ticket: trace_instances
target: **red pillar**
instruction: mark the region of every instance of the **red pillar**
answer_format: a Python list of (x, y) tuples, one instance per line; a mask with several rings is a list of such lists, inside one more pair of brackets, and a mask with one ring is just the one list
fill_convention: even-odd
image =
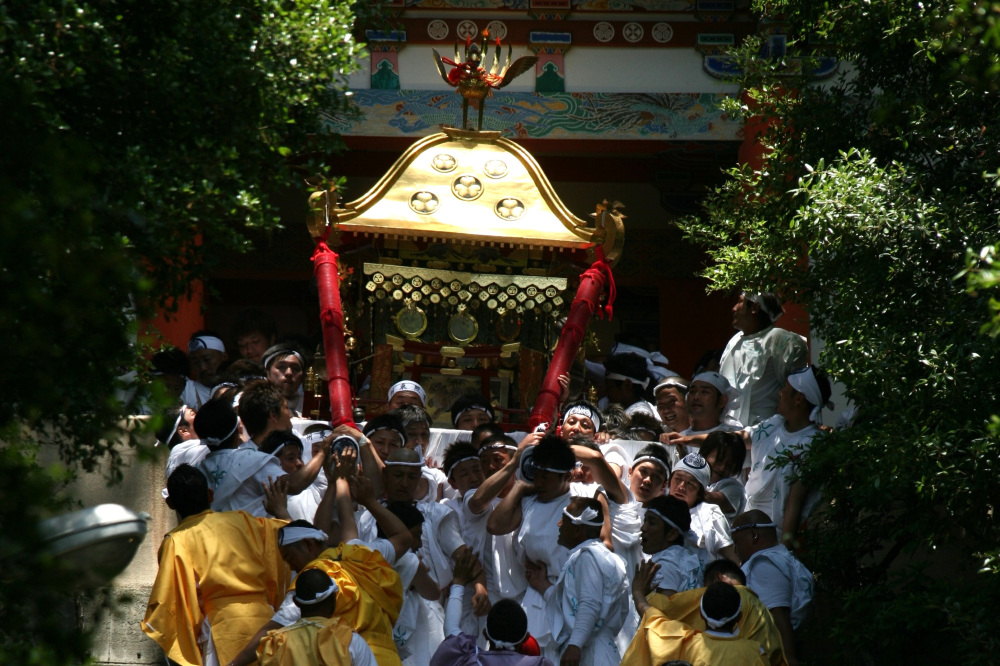
[(317, 239), (317, 248), (312, 258), (317, 282), (320, 306), (320, 317), (323, 334), (331, 413), (331, 420), (334, 427), (345, 424), (354, 427), (352, 408), (352, 389), (350, 384), (344, 336), (343, 310), (340, 295), (337, 256), (322, 239)]
[[(613, 279), (608, 265), (601, 257), (592, 267), (583, 273), (574, 299), (570, 307), (569, 313), (529, 418), (528, 425), (529, 432), (542, 423), (551, 425), (557, 419), (561, 392), (558, 377), (568, 372), (583, 340), (585, 331), (590, 318), (600, 308), (599, 301), (606, 284), (610, 285), (613, 295)], [(612, 295), (608, 301), (609, 311), (613, 300)]]

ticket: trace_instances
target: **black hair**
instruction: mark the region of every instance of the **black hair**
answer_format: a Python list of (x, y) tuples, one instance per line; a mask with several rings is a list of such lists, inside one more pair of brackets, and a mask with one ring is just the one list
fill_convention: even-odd
[(710, 349), (703, 353), (695, 364), (695, 369), (691, 376), (694, 377), (703, 372), (708, 371), (717, 371), (720, 363), (723, 349)]
[[(764, 292), (753, 296), (759, 298), (763, 303), (754, 303), (758, 308), (756, 316), (756, 324), (759, 331), (770, 326), (784, 313), (783, 304), (778, 294), (774, 292)], [(776, 313), (773, 317), (767, 312)], [(748, 302), (751, 299), (747, 298)]]
[[(706, 617), (715, 620), (721, 620), (736, 614), (740, 607), (741, 599), (739, 592), (733, 586), (723, 582), (716, 582), (706, 587), (702, 600), (702, 608)], [(723, 629), (739, 619), (737, 618), (719, 628)]]
[(186, 353), (178, 348), (170, 346), (163, 349), (153, 354), (150, 364), (150, 371), (155, 374), (162, 374), (179, 375), (185, 377), (190, 376), (191, 372), (190, 362)]
[(416, 422), (420, 421), (426, 424), (429, 429), (432, 425), (432, 421), (426, 410), (418, 405), (407, 404), (386, 413), (399, 417), (404, 427)]
[(654, 435), (654, 441), (658, 440), (659, 436), (663, 431), (662, 423), (655, 417), (645, 412), (638, 411), (629, 416), (628, 429), (628, 433), (633, 440), (642, 440), (636, 434), (644, 432)]
[[(230, 400), (224, 398), (220, 399), (213, 399), (206, 403), (198, 410), (193, 425), (200, 438), (213, 450), (225, 448), (239, 435), (237, 426), (238, 418)], [(220, 440), (217, 444), (211, 444), (206, 441), (209, 437)]]
[[(579, 516), (588, 508), (593, 508), (597, 513), (597, 517), (593, 520), (603, 522), (604, 518), (604, 513), (602, 505), (597, 499), (585, 497), (572, 497), (567, 505), (566, 510), (571, 514), (575, 516)], [(602, 525), (589, 525), (579, 524), (578, 526), (583, 529), (585, 534), (589, 534), (591, 538), (599, 537)], [(561, 520), (568, 520), (564, 515)]]
[[(335, 583), (326, 572), (320, 569), (312, 568), (302, 572), (295, 578), (295, 589), (296, 605), (303, 606), (297, 599), (308, 600), (315, 600), (317, 596), (328, 590)], [(335, 610), (336, 604), (336, 592), (325, 600), (312, 604), (305, 604), (306, 608), (312, 609), (317, 608), (321, 604), (325, 605), (330, 604)]]
[(571, 445), (586, 447), (596, 451), (600, 451), (600, 447), (592, 438), (580, 433), (576, 433), (565, 440)]
[[(632, 380), (633, 386), (633, 402), (640, 400), (649, 393), (654, 382), (649, 372), (646, 359), (638, 354), (629, 352), (609, 355), (604, 361), (605, 374), (620, 374)], [(647, 382), (644, 388), (642, 382)], [(625, 407), (630, 406), (626, 403)]]
[[(470, 441), (475, 442), (480, 438), (487, 439), (499, 434), (500, 436), (506, 433), (498, 424), (491, 422), (490, 422), (479, 425), (471, 431)], [(484, 438), (484, 433), (486, 434)]]
[(245, 388), (250, 382), (257, 380), (266, 380), (266, 371), (262, 364), (248, 359), (237, 359), (228, 365), (224, 374), (224, 379), (235, 384), (241, 389)]
[(268, 421), (271, 416), (276, 416), (281, 413), (282, 405), (287, 404), (282, 390), (277, 386), (266, 381), (256, 381), (249, 384), (244, 390), (240, 399), (239, 410), (240, 417), (247, 431), (251, 438), (266, 430)]
[(637, 459), (641, 457), (652, 457), (663, 462), (665, 469), (665, 473), (669, 479), (670, 470), (671, 470), (670, 458), (666, 448), (662, 444), (656, 443), (651, 443), (640, 450), (636, 453), (633, 459)]
[[(398, 518), (408, 530), (424, 523), (425, 519), (422, 513), (417, 507), (415, 502), (401, 501), (392, 501), (387, 503), (386, 508)], [(380, 538), (386, 538), (386, 534), (380, 525), (377, 525), (377, 536)]]
[(710, 453), (715, 453), (715, 465), (728, 472), (727, 476), (731, 476), (742, 470), (746, 457), (746, 446), (742, 437), (734, 432), (722, 431), (714, 431), (707, 436), (699, 451), (700, 455), (705, 459)]
[(708, 584), (716, 582), (723, 576), (737, 580), (742, 585), (746, 586), (746, 576), (741, 567), (731, 560), (725, 557), (712, 561), (705, 565), (704, 572), (704, 582)]
[(478, 451), (482, 451), (487, 445), (495, 443), (500, 443), (506, 446), (510, 446), (516, 449), (518, 445), (517, 441), (505, 433), (490, 435), (481, 441), (478, 447)]
[(293, 430), (289, 430), (273, 431), (260, 443), (258, 443), (258, 449), (262, 452), (272, 454), (281, 446), (290, 444), (295, 446), (299, 449), (300, 453), (305, 449), (302, 440), (297, 436)]
[(208, 493), (208, 480), (202, 472), (189, 464), (182, 464), (175, 469), (167, 480), (167, 488), (170, 506), (179, 513), (182, 519), (202, 512), (210, 508), (210, 503)]
[(377, 416), (367, 422), (363, 429), (363, 434), (368, 435), (379, 429), (389, 429), (399, 434), (401, 438), (400, 446), (405, 445), (406, 439), (405, 427), (401, 418), (393, 412), (390, 412)]
[(612, 403), (607, 406), (603, 411), (605, 421), (602, 425), (601, 432), (607, 432), (611, 438), (621, 438), (628, 426), (629, 418), (622, 406)]
[(576, 457), (566, 441), (556, 435), (547, 435), (540, 440), (538, 444), (534, 447), (532, 461), (535, 466), (566, 470), (567, 473), (575, 467)]
[(274, 339), (277, 334), (277, 324), (275, 318), (271, 315), (255, 309), (250, 309), (239, 312), (232, 326), (232, 336), (235, 343), (240, 337), (244, 337), (253, 333), (260, 333), (269, 340)]
[(459, 461), (466, 458), (475, 458), (478, 462), (478, 451), (470, 442), (459, 440), (451, 444), (445, 451), (442, 467), (447, 477), (450, 478), (455, 464)]
[(828, 377), (825, 371), (814, 365), (811, 364), (807, 367), (811, 368), (816, 379), (817, 384), (820, 390), (822, 404), (824, 405), (829, 400), (832, 393), (832, 388)]
[[(278, 360), (294, 353), (301, 357), (304, 371), (307, 364), (305, 353), (300, 348), (293, 344), (285, 342), (273, 345), (266, 350), (261, 357), (263, 362), (270, 360), (272, 365)], [(269, 371), (270, 369), (265, 362), (264, 368)]]
[(521, 605), (513, 599), (505, 598), (494, 603), (487, 616), (486, 631), (494, 640), (517, 644), (527, 635), (527, 617)]
[(644, 503), (644, 508), (653, 509), (664, 516), (675, 525), (680, 535), (672, 544), (682, 545), (685, 533), (690, 529), (691, 516), (689, 508), (684, 501), (669, 495), (655, 497)]
[(452, 424), (455, 424), (460, 413), (469, 409), (480, 409), (488, 413), (491, 421), (495, 421), (495, 413), (493, 408), (488, 399), (480, 394), (467, 394), (458, 398), (452, 405), (450, 411), (451, 412)]

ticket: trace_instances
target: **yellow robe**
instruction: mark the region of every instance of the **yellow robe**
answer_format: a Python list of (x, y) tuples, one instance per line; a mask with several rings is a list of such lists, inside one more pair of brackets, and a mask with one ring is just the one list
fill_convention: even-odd
[(651, 606), (644, 615), (640, 626), (621, 662), (622, 666), (657, 666), (671, 660), (684, 660), (695, 666), (766, 666), (767, 662), (759, 643), (739, 636), (731, 637), (714, 636), (693, 628), (682, 622), (670, 619), (655, 607)]
[(338, 547), (326, 549), (303, 569), (320, 569), (334, 579), (339, 587), (335, 617), (339, 622), (353, 629), (364, 639), (371, 649), (379, 666), (402, 666), (392, 634), (392, 629), (399, 615), (403, 601), (402, 583), (398, 575), (379, 553), (362, 546), (342, 544)]
[[(742, 599), (742, 613), (739, 623), (739, 636), (759, 643), (764, 650), (765, 660), (773, 666), (787, 666), (780, 634), (771, 614), (753, 591), (744, 586), (735, 586)], [(649, 603), (668, 617), (684, 623), (693, 629), (704, 631), (707, 627), (700, 612), (700, 600), (706, 588), (698, 588), (675, 594), (669, 597), (655, 592), (648, 596)]]
[(159, 569), (150, 596), (145, 616), (141, 624), (142, 630), (161, 646), (168, 657), (182, 666), (201, 666), (203, 661), (199, 643), (202, 621), (207, 618), (211, 626), (212, 637), (220, 663), (227, 664), (272, 616), (283, 600), (290, 578), (290, 571), (281, 557), (277, 540), (277, 531), (286, 521), (255, 517), (240, 511), (216, 512), (210, 510), (186, 518), (165, 537), (159, 552)]
[(257, 650), (257, 656), (260, 666), (302, 666), (306, 665), (329, 666), (349, 665), (351, 661), (349, 647), (353, 634), (351, 629), (334, 618), (312, 617), (302, 619), (290, 626), (271, 631), (261, 642)]

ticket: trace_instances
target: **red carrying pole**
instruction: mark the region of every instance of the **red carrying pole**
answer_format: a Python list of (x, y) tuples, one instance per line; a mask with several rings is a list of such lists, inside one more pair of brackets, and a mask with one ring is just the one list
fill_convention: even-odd
[(323, 335), (331, 412), (331, 420), (334, 427), (345, 424), (354, 427), (352, 404), (352, 394), (345, 348), (343, 311), (339, 292), (338, 257), (326, 243), (325, 238), (317, 239), (316, 249), (312, 257), (318, 290), (320, 306), (320, 317)]
[[(602, 250), (599, 246), (596, 250), (598, 258), (591, 267), (582, 273), (579, 285), (568, 315), (528, 421), (528, 430), (532, 431), (542, 423), (552, 425), (558, 416), (561, 391), (558, 379), (560, 375), (568, 372), (583, 341), (585, 330), (590, 318), (595, 312), (610, 319), (616, 293), (614, 279), (609, 265), (604, 259)], [(606, 284), (609, 290), (608, 302), (602, 312), (599, 302)]]

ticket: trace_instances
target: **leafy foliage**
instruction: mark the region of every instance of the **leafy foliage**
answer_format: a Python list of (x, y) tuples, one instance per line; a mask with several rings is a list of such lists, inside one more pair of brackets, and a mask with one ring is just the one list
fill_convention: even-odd
[[(993, 661), (999, 624), (995, 614), (978, 612), (1000, 598), (997, 562), (996, 482), (1000, 476), (1000, 441), (990, 424), (1000, 397), (1000, 348), (995, 337), (980, 334), (984, 319), (999, 309), (986, 288), (970, 292), (957, 276), (971, 251), (980, 287), (996, 285), (991, 260), (1000, 212), (1000, 192), (995, 186), (1000, 140), (1000, 59), (996, 48), (1000, 4), (983, 2), (865, 3), (814, 3), (787, 0), (758, 7), (782, 18), (793, 45), (784, 62), (759, 57), (759, 42), (750, 42), (736, 51), (744, 70), (741, 114), (768, 116), (760, 138), (767, 151), (759, 168), (742, 165), (708, 201), (705, 217), (681, 224), (689, 238), (705, 244), (714, 262), (705, 270), (715, 289), (779, 287), (786, 297), (807, 305), (813, 334), (827, 342), (821, 361), (861, 409), (854, 427), (818, 439), (802, 468), (803, 480), (823, 490), (829, 503), (815, 520), (802, 557), (817, 575), (822, 595), (834, 609), (829, 623), (810, 637), (825, 644), (813, 656), (820, 662), (908, 663), (944, 655), (974, 664)], [(793, 58), (822, 54), (843, 58), (841, 75), (820, 84), (795, 74)], [(818, 52), (804, 36), (826, 40)]]
[(113, 475), (118, 473), (113, 442), (125, 436), (119, 424), (126, 408), (116, 394), (120, 375), (143, 366), (135, 321), (187, 293), (223, 250), (250, 250), (245, 231), (276, 228), (279, 216), (269, 197), (281, 188), (301, 187), (303, 178), (324, 171), (323, 158), (337, 148), (337, 138), (323, 131), (326, 114), (349, 111), (341, 89), (359, 48), (352, 38), (351, 4), (334, 0), (242, 0), (214, 3), (167, 0), (151, 3), (128, 0), (18, 0), (0, 3), (0, 220), (0, 335), (8, 344), (5, 364), (0, 365), (0, 475), (21, 481), (2, 484), (5, 576), (0, 580), (0, 662), (62, 664), (80, 658), (83, 637), (53, 640), (33, 599), (50, 600), (49, 588), (25, 586), (29, 579), (44, 581), (51, 567), (31, 549), (34, 518), (61, 507), (54, 498), (68, 471), (39, 469), (32, 456), (40, 444), (58, 445), (64, 463), (89, 470), (109, 456)]

